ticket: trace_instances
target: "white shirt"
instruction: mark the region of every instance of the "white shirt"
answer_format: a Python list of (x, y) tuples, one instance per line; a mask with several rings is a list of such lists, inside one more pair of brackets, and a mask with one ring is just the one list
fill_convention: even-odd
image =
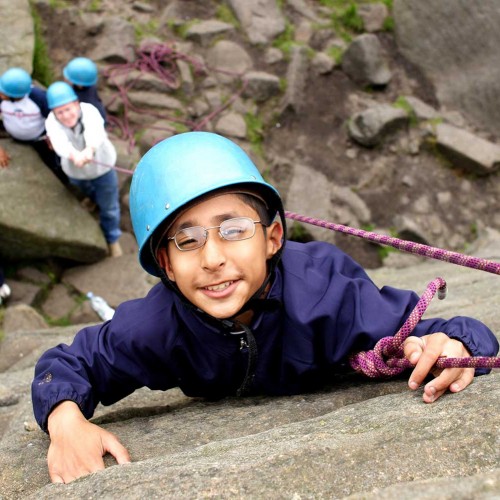
[(38, 139), (44, 133), (45, 127), (45, 118), (43, 117), (37, 104), (28, 97), (30, 96), (27, 96), (17, 101), (2, 100), (0, 106), (4, 126), (8, 133), (15, 139), (23, 141), (29, 141)]

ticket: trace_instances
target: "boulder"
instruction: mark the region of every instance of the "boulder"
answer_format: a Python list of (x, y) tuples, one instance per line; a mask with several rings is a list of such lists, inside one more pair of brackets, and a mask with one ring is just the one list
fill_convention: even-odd
[(9, 260), (28, 259), (42, 259), (50, 257), (59, 257), (86, 263), (95, 262), (103, 258), (107, 253), (106, 242), (97, 220), (82, 208), (74, 194), (64, 187), (39, 158), (33, 148), (8, 140), (0, 140), (0, 145), (9, 152), (11, 159), (10, 166), (0, 170), (0, 249), (0, 254)]
[(31, 74), (33, 67), (34, 39), (34, 24), (31, 15), (29, 0), (19, 0), (15, 2), (8, 0), (0, 0), (0, 31), (2, 35), (2, 43), (0, 43), (0, 74), (12, 67), (22, 67)]
[(497, 0), (469, 0), (465, 2), (424, 0), (416, 2), (412, 0), (395, 0), (393, 8), (396, 39), (399, 49), (407, 59), (420, 68), (435, 86), (437, 97), (442, 106), (462, 111), (474, 124), (495, 134), (498, 130), (498, 113), (494, 104), (500, 100), (500, 90), (498, 83), (500, 76), (500, 66), (493, 62), (497, 56), (500, 42), (500, 32), (497, 27), (500, 22), (500, 13)]

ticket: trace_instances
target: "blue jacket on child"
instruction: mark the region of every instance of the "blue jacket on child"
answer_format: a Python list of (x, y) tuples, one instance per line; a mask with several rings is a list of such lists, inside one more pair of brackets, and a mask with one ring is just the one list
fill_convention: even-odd
[[(53, 406), (64, 400), (72, 400), (78, 404), (86, 418), (91, 417), (97, 404), (109, 405), (123, 398), (142, 386), (163, 390), (178, 387), (187, 395), (214, 398), (235, 394), (245, 377), (249, 355), (242, 333), (232, 334), (221, 323), (185, 304), (178, 295), (160, 283), (154, 287), (145, 298), (125, 302), (118, 307), (112, 321), (80, 330), (71, 346), (62, 344), (46, 352), (37, 363), (32, 389), (35, 416), (41, 427), (46, 430), (48, 416)], [(395, 334), (419, 300), (414, 292), (387, 287), (378, 289), (361, 267), (347, 255), (330, 244), (320, 242), (304, 243), (287, 242), (267, 297), (254, 316), (250, 327), (256, 341), (258, 354), (251, 392), (273, 395), (293, 394), (313, 389), (333, 381), (335, 373), (345, 370), (349, 353), (371, 349), (380, 338)], [(466, 317), (456, 317), (449, 320), (429, 319), (420, 321), (412, 335), (422, 336), (429, 333), (442, 332), (463, 342), (473, 356), (494, 356), (498, 350), (498, 342), (490, 330), (479, 321)]]

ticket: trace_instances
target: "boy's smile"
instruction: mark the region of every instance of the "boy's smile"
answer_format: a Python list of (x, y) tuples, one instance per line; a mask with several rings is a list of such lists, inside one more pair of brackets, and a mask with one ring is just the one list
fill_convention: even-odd
[[(168, 241), (158, 252), (159, 262), (164, 268), (169, 279), (175, 282), (183, 295), (192, 303), (212, 316), (219, 318), (229, 318), (236, 315), (261, 286), (267, 276), (267, 262), (281, 247), (282, 226), (276, 222), (266, 229), (260, 224), (256, 224), (254, 237), (239, 241), (227, 241), (220, 236), (217, 228), (209, 229), (205, 246), (189, 251), (182, 251), (177, 248), (173, 240)], [(179, 228), (202, 226), (207, 228), (220, 225), (223, 221), (236, 217), (247, 217), (255, 221), (259, 220), (258, 213), (235, 194), (221, 194), (193, 206), (181, 214), (168, 231), (168, 236), (173, 236)]]

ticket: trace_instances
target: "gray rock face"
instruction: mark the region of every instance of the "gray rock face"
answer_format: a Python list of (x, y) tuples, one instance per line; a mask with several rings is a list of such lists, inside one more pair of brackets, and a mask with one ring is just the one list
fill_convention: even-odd
[(34, 41), (34, 28), (30, 12), (30, 5), (29, 0), (21, 0), (14, 2), (7, 0), (0, 0), (0, 10), (2, 18), (1, 24), (2, 28), (0, 48), (0, 74), (14, 66), (23, 68), (30, 73), (32, 73)]
[(88, 57), (97, 61), (106, 61), (112, 63), (120, 63), (132, 61), (134, 56), (133, 49), (135, 41), (135, 32), (132, 24), (118, 17), (113, 17), (106, 20), (102, 29), (102, 36)]
[(35, 151), (30, 147), (18, 144), (10, 140), (0, 140), (0, 145), (10, 153), (12, 159), (9, 167), (0, 170), (0, 241), (0, 253), (10, 259), (41, 259), (53, 256), (67, 258), (86, 263), (95, 262), (105, 256), (107, 252), (106, 242), (98, 224), (79, 204), (74, 195), (67, 190), (41, 161)]
[(497, 83), (500, 77), (500, 66), (489, 62), (497, 55), (500, 42), (500, 33), (498, 26), (500, 19), (500, 10), (497, 0), (470, 0), (466, 1), (444, 0), (437, 2), (430, 0), (415, 2), (411, 0), (394, 0), (394, 15), (397, 41), (400, 49), (407, 58), (422, 69), (435, 84), (438, 98), (442, 105), (457, 109), (462, 109), (481, 127), (489, 129), (493, 133), (497, 133), (498, 125), (498, 113), (492, 103), (500, 101), (500, 90)]
[(250, 69), (253, 65), (252, 59), (247, 52), (239, 45), (233, 42), (224, 40), (220, 40), (208, 51), (207, 58), (207, 62), (210, 67), (220, 72), (216, 75), (220, 80), (227, 83), (232, 81)]
[(256, 0), (249, 2), (246, 0), (229, 0), (228, 3), (235, 13), (243, 28), (247, 34), (251, 43), (255, 44), (268, 42), (285, 30), (285, 21), (277, 6), (277, 3), (273, 0)]
[[(129, 466), (113, 466), (113, 459), (106, 458), (107, 469), (66, 485), (50, 485), (46, 467), (48, 437), (34, 424), (29, 396), (29, 387), (34, 364), (44, 350), (60, 342), (68, 343), (79, 327), (8, 333), (0, 346), (0, 496), (7, 499), (68, 497), (73, 498), (144, 498), (145, 490), (149, 498), (327, 498), (460, 498), (495, 498), (500, 480), (500, 461), (498, 399), (500, 395), (500, 373), (479, 377), (462, 393), (446, 395), (430, 406), (421, 402), (421, 391), (409, 392), (405, 378), (377, 382), (357, 376), (340, 377), (336, 386), (315, 393), (279, 398), (229, 398), (216, 402), (187, 398), (177, 390), (159, 392), (142, 389), (112, 406), (97, 408), (93, 421), (116, 434), (129, 450), (133, 460)], [(425, 315), (447, 317), (458, 314), (473, 316), (485, 322), (495, 331), (500, 331), (500, 318), (494, 305), (500, 299), (496, 275), (435, 261), (428, 261), (423, 264), (409, 264), (403, 269), (382, 268), (370, 273), (377, 284), (424, 290), (427, 283), (439, 275), (446, 279), (450, 293), (445, 301), (433, 301)], [(499, 258), (499, 233), (489, 231), (474, 252), (478, 257)]]

